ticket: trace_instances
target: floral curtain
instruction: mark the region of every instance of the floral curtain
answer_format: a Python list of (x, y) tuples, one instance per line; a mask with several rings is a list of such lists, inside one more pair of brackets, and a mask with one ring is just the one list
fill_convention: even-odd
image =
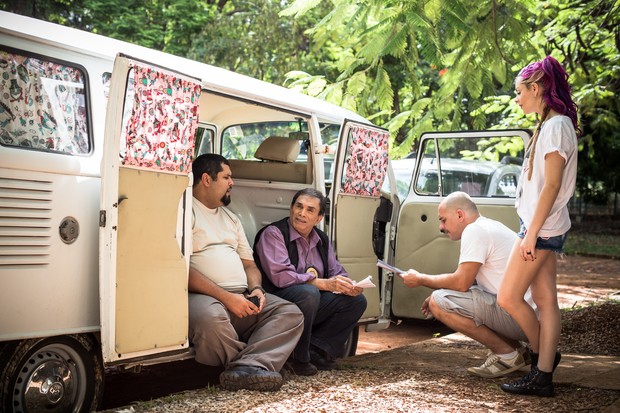
[(349, 194), (376, 197), (380, 196), (381, 187), (382, 187), (386, 172), (388, 159), (388, 143), (389, 133), (384, 131), (370, 130), (366, 128), (358, 126), (352, 126), (350, 129), (350, 139), (345, 168), (345, 173), (342, 192)]
[(88, 134), (84, 75), (79, 69), (62, 64), (0, 50), (0, 143), (5, 145), (72, 154), (86, 154), (91, 150)]
[(198, 107), (201, 90), (200, 85), (171, 74), (161, 73), (149, 68), (136, 65), (133, 69), (133, 92), (132, 100), (126, 100), (126, 104), (132, 105), (130, 118), (124, 120), (124, 134), (121, 140), (121, 163), (126, 166), (134, 166), (150, 169), (183, 173), (190, 173), (194, 147), (194, 139), (198, 121)]

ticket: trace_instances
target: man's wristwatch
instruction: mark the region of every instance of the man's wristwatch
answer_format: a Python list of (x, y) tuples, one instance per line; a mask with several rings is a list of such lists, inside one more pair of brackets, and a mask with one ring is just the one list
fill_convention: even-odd
[(263, 286), (256, 286), (249, 290), (250, 295), (254, 290), (260, 289), (259, 290), (264, 294), (267, 292), (261, 287)]

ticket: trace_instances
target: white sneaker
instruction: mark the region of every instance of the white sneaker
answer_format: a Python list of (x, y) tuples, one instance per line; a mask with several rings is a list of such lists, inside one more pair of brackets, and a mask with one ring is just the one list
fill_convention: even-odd
[(493, 378), (500, 377), (513, 372), (525, 366), (526, 365), (522, 355), (517, 351), (517, 355), (512, 358), (507, 360), (503, 360), (497, 355), (491, 352), (489, 352), (487, 360), (479, 367), (471, 367), (467, 369), (468, 373), (475, 376), (486, 378)]

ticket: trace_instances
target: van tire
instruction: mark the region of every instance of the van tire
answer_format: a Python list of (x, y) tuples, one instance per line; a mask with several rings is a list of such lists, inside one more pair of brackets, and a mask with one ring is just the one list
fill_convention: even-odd
[[(70, 335), (53, 337), (30, 339), (8, 343), (0, 354), (0, 411), (28, 413), (43, 411), (50, 412), (90, 412), (96, 410), (103, 394), (104, 374), (101, 353), (97, 341), (90, 335)], [(39, 386), (48, 390), (44, 395), (38, 390)]]
[(360, 326), (356, 326), (351, 332), (349, 336), (345, 342), (344, 347), (343, 355), (345, 358), (355, 356), (356, 351), (358, 343)]

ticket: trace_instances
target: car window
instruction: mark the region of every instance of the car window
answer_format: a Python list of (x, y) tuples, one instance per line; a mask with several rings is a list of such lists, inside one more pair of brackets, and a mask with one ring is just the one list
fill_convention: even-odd
[(515, 197), (520, 171), (520, 164), (522, 160), (523, 142), (521, 138), (504, 136), (495, 138), (436, 138), (426, 139), (422, 144), (423, 157), (414, 186), (416, 193), (423, 195), (446, 195), (456, 191), (463, 191), (474, 197)]
[(78, 65), (29, 55), (25, 52), (0, 50), (0, 144), (22, 148), (76, 155), (85, 155), (91, 152), (92, 142), (88, 131), (87, 84), (86, 71)]

